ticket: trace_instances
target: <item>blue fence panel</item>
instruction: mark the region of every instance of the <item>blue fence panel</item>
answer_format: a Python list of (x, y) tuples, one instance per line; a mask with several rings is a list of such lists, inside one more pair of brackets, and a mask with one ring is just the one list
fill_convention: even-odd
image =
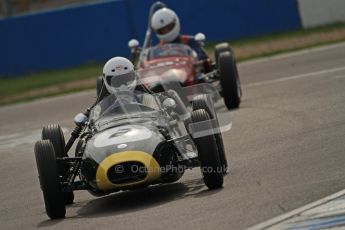
[[(136, 36), (142, 43), (147, 26), (149, 9), (154, 0), (110, 0), (102, 3), (94, 4), (54, 11), (11, 18), (0, 21), (0, 76), (49, 69), (56, 69), (73, 66), (93, 61), (102, 61), (117, 55), (128, 56), (127, 40)], [(257, 35), (300, 28), (300, 23), (296, 0), (187, 0), (183, 1), (165, 0), (164, 2), (171, 8), (175, 10), (180, 17), (182, 33), (186, 34), (205, 33), (209, 40), (237, 39)]]
[[(229, 39), (238, 39), (263, 34), (283, 31), (300, 28), (300, 22), (296, 0), (212, 0), (186, 0), (182, 1), (170, 0), (163, 1), (178, 14), (181, 22), (181, 32), (185, 34), (194, 34), (198, 32), (203, 32), (209, 40), (218, 41)], [(128, 0), (133, 18), (135, 33), (140, 40), (143, 39), (146, 28), (149, 9), (151, 4), (155, 2), (154, 0)]]
[(123, 1), (113, 1), (101, 4), (80, 7), (12, 18), (0, 21), (0, 75), (13, 74), (48, 69), (55, 69), (73, 66), (92, 61), (103, 61), (115, 55), (128, 55), (127, 41), (131, 34)]

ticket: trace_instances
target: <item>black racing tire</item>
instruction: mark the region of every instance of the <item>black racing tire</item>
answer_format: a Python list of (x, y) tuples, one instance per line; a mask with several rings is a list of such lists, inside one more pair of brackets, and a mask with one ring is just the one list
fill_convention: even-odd
[[(210, 116), (211, 119), (216, 118), (217, 124), (219, 126), (217, 115), (217, 114), (212, 115), (212, 111), (211, 113), (209, 106), (207, 104), (207, 95), (203, 94), (202, 95), (198, 95), (193, 98), (192, 103), (192, 107), (193, 111), (200, 110), (198, 109), (203, 109), (207, 111)], [(221, 133), (217, 133), (213, 135), (215, 136), (218, 149), (219, 157), (220, 161), (222, 166), (223, 174), (226, 174), (228, 171), (228, 162), (226, 156), (223, 140), (222, 135)]]
[(241, 100), (241, 88), (235, 58), (233, 54), (229, 52), (222, 52), (219, 57), (218, 60), (218, 65), (220, 82), (222, 89), (222, 94), (226, 106), (229, 110), (238, 108), (240, 104)]
[(66, 157), (67, 155), (65, 152), (65, 141), (64, 137), (63, 132), (60, 126), (56, 124), (50, 124), (50, 125), (43, 127), (43, 129), (41, 135), (41, 139), (44, 140), (50, 140), (53, 145), (56, 156), (57, 157)]
[[(50, 124), (52, 125), (45, 126), (42, 131), (42, 140), (49, 140), (52, 144), (54, 149), (55, 157), (57, 158), (68, 157), (68, 156), (65, 152), (65, 141), (64, 137), (63, 132), (60, 126), (56, 124)], [(62, 161), (57, 162), (58, 174), (61, 177), (65, 176), (67, 172), (69, 169), (69, 165)], [(65, 204), (71, 204), (73, 203), (74, 197), (73, 191), (69, 192), (63, 192), (63, 193), (65, 200)]]
[(48, 140), (41, 140), (36, 143), (35, 148), (35, 154), (37, 167), (39, 178), (40, 183), (43, 194), (47, 215), (52, 219), (64, 218), (66, 211), (64, 199), (59, 180), (57, 167), (55, 155), (53, 144)]
[[(203, 179), (206, 186), (210, 189), (214, 189), (221, 188), (223, 185), (224, 178), (223, 173), (221, 169), (221, 165), (215, 136), (212, 133), (211, 135), (199, 137), (194, 139), (194, 141), (198, 150), (198, 157), (200, 161), (201, 165), (201, 170), (203, 175)], [(199, 109), (191, 113), (192, 123), (196, 123), (210, 120), (210, 117), (207, 111), (203, 109)], [(212, 128), (210, 125), (210, 129)]]
[(216, 62), (216, 66), (219, 64), (217, 64), (219, 57), (220, 53), (227, 52), (233, 53), (233, 51), (229, 45), (228, 43), (219, 43), (221, 44), (217, 44), (214, 49), (214, 61)]
[(100, 75), (97, 79), (96, 83), (97, 95), (98, 101), (100, 101), (104, 98), (109, 95), (109, 93), (106, 88), (103, 82), (103, 77), (101, 76)]

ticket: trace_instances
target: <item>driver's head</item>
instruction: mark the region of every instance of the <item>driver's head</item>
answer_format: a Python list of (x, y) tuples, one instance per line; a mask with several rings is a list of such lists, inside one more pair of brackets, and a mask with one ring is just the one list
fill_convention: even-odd
[(105, 85), (107, 89), (110, 93), (115, 93), (121, 91), (134, 90), (136, 86), (136, 77), (133, 64), (127, 59), (122, 57), (115, 57), (111, 59), (104, 65), (103, 72), (103, 80)]
[(158, 38), (163, 41), (166, 42), (171, 42), (173, 41), (179, 36), (180, 32), (180, 24), (179, 19), (175, 12), (170, 9), (166, 8), (162, 8), (154, 13), (151, 20), (151, 25), (152, 29), (156, 32)]

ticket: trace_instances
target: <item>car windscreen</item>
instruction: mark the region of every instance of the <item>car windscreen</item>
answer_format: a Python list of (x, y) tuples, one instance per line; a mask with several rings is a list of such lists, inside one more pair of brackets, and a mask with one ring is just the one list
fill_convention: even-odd
[[(136, 123), (142, 123), (151, 122), (157, 119), (156, 111), (153, 111), (152, 109), (145, 107), (139, 106), (142, 109), (138, 112), (138, 105), (132, 104), (131, 105), (121, 106), (117, 106), (112, 108), (108, 111), (100, 118), (95, 122), (95, 126), (98, 130), (102, 130), (107, 128), (125, 124)], [(126, 107), (125, 111), (124, 107)]]
[(182, 44), (166, 44), (164, 45), (158, 45), (150, 48), (148, 52), (148, 55), (147, 60), (150, 60), (165, 57), (179, 57), (188, 56), (192, 55), (192, 51), (191, 48), (186, 45)]
[(111, 122), (128, 119), (126, 120), (137, 118), (151, 118), (157, 116), (157, 111), (149, 107), (137, 102), (133, 101), (129, 103), (123, 103), (117, 98), (113, 95), (109, 95), (101, 101), (93, 108), (91, 112), (90, 119), (92, 123), (101, 123), (104, 121), (113, 121)]

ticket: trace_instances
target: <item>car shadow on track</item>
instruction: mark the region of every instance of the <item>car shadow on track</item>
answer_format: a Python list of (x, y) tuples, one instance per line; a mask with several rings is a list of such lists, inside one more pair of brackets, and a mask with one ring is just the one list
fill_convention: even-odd
[(79, 218), (86, 217), (95, 217), (113, 215), (117, 215), (150, 208), (179, 199), (181, 199), (192, 196), (196, 198), (219, 191), (220, 190), (209, 191), (204, 185), (203, 180), (198, 179), (182, 182), (184, 183), (177, 183), (147, 187), (148, 188), (132, 191), (119, 193), (96, 199), (92, 200), (78, 210), (77, 213)]
[[(171, 184), (152, 186), (142, 189), (132, 191), (115, 193), (107, 196), (93, 199), (86, 203), (85, 205), (81, 203), (76, 203), (69, 207), (67, 207), (67, 214), (66, 219), (58, 220), (47, 220), (40, 223), (36, 226), (39, 228), (57, 225), (62, 221), (67, 221), (71, 219), (101, 217), (118, 215), (126, 213), (150, 208), (180, 199), (191, 197), (198, 198), (218, 193), (222, 189), (212, 190), (208, 190), (202, 179), (194, 179), (179, 183), (179, 182)], [(80, 208), (76, 211), (76, 215), (68, 216), (68, 208), (76, 209), (74, 208)]]

